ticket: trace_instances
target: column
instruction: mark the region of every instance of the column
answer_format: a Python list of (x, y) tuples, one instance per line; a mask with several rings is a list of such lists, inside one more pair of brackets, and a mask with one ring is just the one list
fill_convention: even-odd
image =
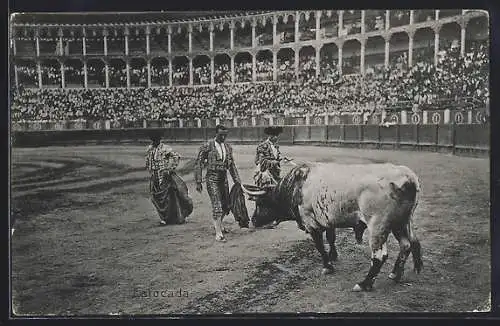
[(409, 24), (412, 25), (414, 24), (414, 16), (415, 10), (410, 10)]
[(414, 37), (415, 31), (411, 30), (413, 31), (409, 31), (408, 36), (409, 36), (409, 40), (408, 59), (408, 65), (410, 68), (413, 64), (413, 53), (414, 41)]
[(338, 13), (339, 20), (338, 27), (338, 36), (340, 37), (342, 35), (343, 27), (343, 15), (344, 11), (343, 10), (339, 10)]
[(59, 47), (59, 54), (60, 56), (64, 55), (63, 46), (63, 34), (62, 29), (59, 29), (58, 32), (59, 39), (58, 43)]
[(104, 50), (104, 54), (106, 57), (108, 53), (107, 44), (107, 40), (108, 32), (105, 28), (105, 30), (103, 30), (103, 34)]
[(167, 31), (168, 35), (167, 34), (168, 40), (168, 54), (171, 54), (171, 33), (172, 35), (171, 27), (169, 26)]
[(343, 58), (342, 59), (343, 51), (343, 42), (339, 42), (338, 47), (338, 70), (340, 74), (341, 76), (342, 74)]
[(17, 50), (16, 43), (17, 39), (13, 39), (12, 46), (13, 50), (13, 54), (15, 55), (17, 54)]
[(131, 84), (130, 83), (130, 64), (128, 58), (126, 61), (126, 74), (127, 84), (127, 88), (130, 88)]
[(434, 49), (434, 63), (437, 67), (438, 64), (438, 60), (439, 44), (439, 28), (436, 28), (435, 31)]
[(211, 85), (214, 85), (214, 57), (210, 57), (210, 62), (211, 78), (211, 82), (210, 80)]
[(317, 78), (320, 74), (320, 48), (318, 47), (316, 48), (315, 49), (315, 61), (316, 71), (315, 75)]
[(65, 72), (64, 67), (65, 67), (63, 62), (62, 61), (60, 66), (61, 78), (61, 86), (64, 90), (65, 86)]
[(360, 71), (363, 76), (365, 73), (365, 60), (366, 42), (366, 38), (363, 38), (359, 41), (361, 42), (360, 55)]
[(255, 19), (254, 19), (251, 24), (252, 28), (252, 47), (255, 48), (256, 46), (256, 27), (257, 23), (256, 23)]
[(105, 87), (108, 88), (109, 88), (109, 69), (108, 62), (106, 62), (105, 65)]
[(36, 33), (35, 37), (36, 47), (36, 56), (39, 57), (40, 55), (40, 48), (39, 39), (38, 30), (34, 33)]
[(277, 22), (278, 20), (276, 16), (274, 14), (273, 17), (273, 44), (275, 47), (278, 43), (277, 38)]
[(151, 86), (151, 63), (149, 59), (147, 62), (147, 83), (149, 89)]
[(235, 25), (233, 21), (230, 24), (230, 49), (233, 50), (234, 48), (234, 33)]
[(439, 19), (440, 14), (440, 10), (439, 9), (435, 11), (435, 20), (438, 21)]
[(321, 24), (320, 26), (321, 14), (322, 12), (318, 10), (319, 11), (316, 11), (316, 30), (316, 40), (319, 41), (321, 37), (320, 32)]
[(390, 11), (388, 10), (386, 10), (385, 15), (385, 29), (386, 31), (389, 30), (390, 26)]
[(361, 10), (361, 34), (365, 34), (366, 30), (366, 22), (365, 24), (366, 18), (366, 12), (365, 10)]
[(298, 11), (296, 11), (295, 18), (295, 43), (299, 42), (299, 30), (300, 12)]
[(193, 64), (192, 59), (193, 58), (189, 57), (189, 85), (193, 85)]
[(277, 52), (273, 51), (273, 81), (276, 81), (277, 79)]
[(84, 80), (84, 88), (88, 88), (88, 71), (87, 62), (85, 59), (83, 63)]
[(234, 55), (231, 55), (230, 57), (230, 61), (231, 77), (231, 83), (235, 84), (235, 74), (234, 59)]
[(19, 86), (18, 73), (17, 65), (15, 63), (14, 66), (14, 73), (15, 83), (15, 87), (17, 90)]
[(299, 78), (299, 61), (300, 59), (299, 54), (299, 50), (298, 48), (294, 51), (295, 69), (294, 67), (295, 73), (295, 75), (297, 82)]
[[(172, 58), (169, 58), (169, 86), (172, 86), (173, 84), (173, 80), (172, 63)], [(170, 34), (168, 35), (170, 36)], [(170, 37), (168, 38), (170, 39)]]
[(209, 26), (210, 43), (210, 49), (211, 53), (213, 51), (214, 31), (214, 26), (212, 22)]
[(388, 35), (385, 39), (385, 51), (384, 64), (385, 68), (388, 68), (389, 66), (389, 59), (390, 41), (390, 36)]
[(146, 28), (146, 54), (149, 55), (150, 53), (150, 28), (148, 25)]
[(125, 33), (125, 55), (128, 56), (129, 54), (129, 45), (128, 43), (129, 39), (128, 41), (129, 32), (128, 28), (125, 28), (124, 35)]
[(86, 34), (85, 29), (83, 29), (82, 42), (82, 52), (85, 57), (86, 55)]
[(252, 81), (255, 82), (256, 80), (256, 54), (257, 53), (253, 54), (252, 59)]
[(191, 23), (188, 27), (188, 52), (191, 53), (192, 51), (192, 34), (193, 28), (192, 30), (192, 26)]
[(462, 25), (461, 23), (461, 33), (460, 50), (460, 54), (462, 57), (465, 56), (466, 35), (466, 29), (467, 23), (465, 20)]

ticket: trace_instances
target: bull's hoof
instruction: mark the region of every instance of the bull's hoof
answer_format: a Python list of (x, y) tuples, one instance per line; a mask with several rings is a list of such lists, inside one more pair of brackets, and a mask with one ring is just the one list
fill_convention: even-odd
[(391, 272), (388, 276), (388, 278), (394, 281), (395, 282), (399, 282), (401, 280), (402, 276), (403, 275)]
[(323, 267), (322, 271), (322, 275), (326, 275), (331, 274), (334, 272), (333, 266), (329, 265), (331, 266), (325, 267)]
[(353, 291), (356, 292), (367, 292), (372, 291), (373, 287), (372, 285), (367, 285), (357, 284), (353, 287)]

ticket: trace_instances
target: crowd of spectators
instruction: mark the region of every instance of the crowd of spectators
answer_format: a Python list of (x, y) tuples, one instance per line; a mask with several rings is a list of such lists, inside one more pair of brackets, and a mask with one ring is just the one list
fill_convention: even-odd
[[(478, 44), (462, 58), (457, 47), (439, 53), (439, 63), (436, 67), (431, 60), (415, 60), (413, 67), (408, 67), (406, 55), (397, 57), (387, 69), (383, 66), (370, 66), (364, 75), (339, 75), (335, 62), (322, 61), (320, 75), (316, 76), (314, 55), (299, 63), (300, 70), (299, 81), (293, 79), (295, 68), (293, 61), (284, 61), (279, 67), (277, 82), (231, 84), (230, 65), (219, 65), (213, 78), (219, 84), (200, 87), (177, 87), (117, 89), (50, 89), (22, 88), (13, 94), (11, 109), (12, 121), (29, 120), (96, 120), (100, 119), (130, 121), (202, 118), (226, 118), (278, 113), (292, 115), (335, 113), (341, 111), (372, 112), (380, 108), (392, 108), (403, 107), (417, 110), (432, 105), (442, 105), (441, 99), (456, 102), (465, 97), (475, 98), (477, 105), (483, 105), (489, 97), (489, 72), (488, 51), (486, 45)], [(194, 70), (194, 78), (202, 84), (210, 84), (210, 66), (206, 65)], [(257, 63), (257, 76), (272, 81), (272, 62)], [(244, 74), (243, 81), (251, 80), (251, 63), (237, 63), (234, 71)], [(123, 83), (127, 70), (118, 69), (110, 72), (111, 81)], [(178, 81), (189, 76), (188, 71), (174, 67), (173, 78)], [(168, 68), (156, 71), (163, 81), (168, 80)], [(140, 82), (144, 85), (147, 72), (140, 70)]]

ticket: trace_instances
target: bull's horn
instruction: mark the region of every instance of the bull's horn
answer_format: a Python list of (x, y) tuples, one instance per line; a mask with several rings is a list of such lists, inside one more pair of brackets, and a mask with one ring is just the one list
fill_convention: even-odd
[(242, 183), (241, 185), (242, 191), (249, 195), (256, 196), (260, 196), (266, 194), (266, 191), (264, 190), (250, 190), (246, 188)]

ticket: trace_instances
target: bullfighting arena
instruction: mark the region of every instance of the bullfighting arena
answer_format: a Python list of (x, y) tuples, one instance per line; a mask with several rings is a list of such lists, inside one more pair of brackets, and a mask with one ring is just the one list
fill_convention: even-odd
[[(321, 275), (321, 258), (309, 236), (297, 228), (295, 222), (284, 222), (274, 229), (240, 230), (231, 214), (223, 220), (230, 231), (226, 243), (215, 242), (209, 197), (204, 189), (202, 194), (196, 193), (193, 181), (193, 162), (198, 146), (177, 144), (173, 147), (184, 156), (178, 172), (187, 183), (195, 209), (186, 224), (162, 227), (148, 195), (148, 178), (144, 166), (145, 145), (47, 147), (43, 148), (13, 148), (12, 153), (11, 207), (15, 230), (11, 242), (12, 293), (14, 313), (22, 315), (150, 314), (287, 312), (456, 312), (488, 309), (490, 294), (490, 197), (489, 160), (434, 153), (368, 150), (304, 146), (281, 146), (281, 152), (297, 161), (335, 162), (343, 164), (385, 162), (407, 165), (420, 176), (423, 190), (415, 218), (415, 229), (422, 246), (424, 269), (420, 275), (413, 273), (411, 257), (407, 262), (402, 282), (397, 285), (387, 278), (400, 248), (392, 235), (388, 239), (389, 258), (383, 267), (372, 292), (351, 292), (353, 285), (365, 276), (370, 264), (370, 255), (366, 232), (362, 246), (356, 243), (352, 229), (339, 229), (337, 239), (339, 258), (332, 275)], [(255, 146), (234, 145), (237, 166), (244, 183), (251, 183)], [(253, 202), (247, 201), (249, 216), (253, 211)]]

